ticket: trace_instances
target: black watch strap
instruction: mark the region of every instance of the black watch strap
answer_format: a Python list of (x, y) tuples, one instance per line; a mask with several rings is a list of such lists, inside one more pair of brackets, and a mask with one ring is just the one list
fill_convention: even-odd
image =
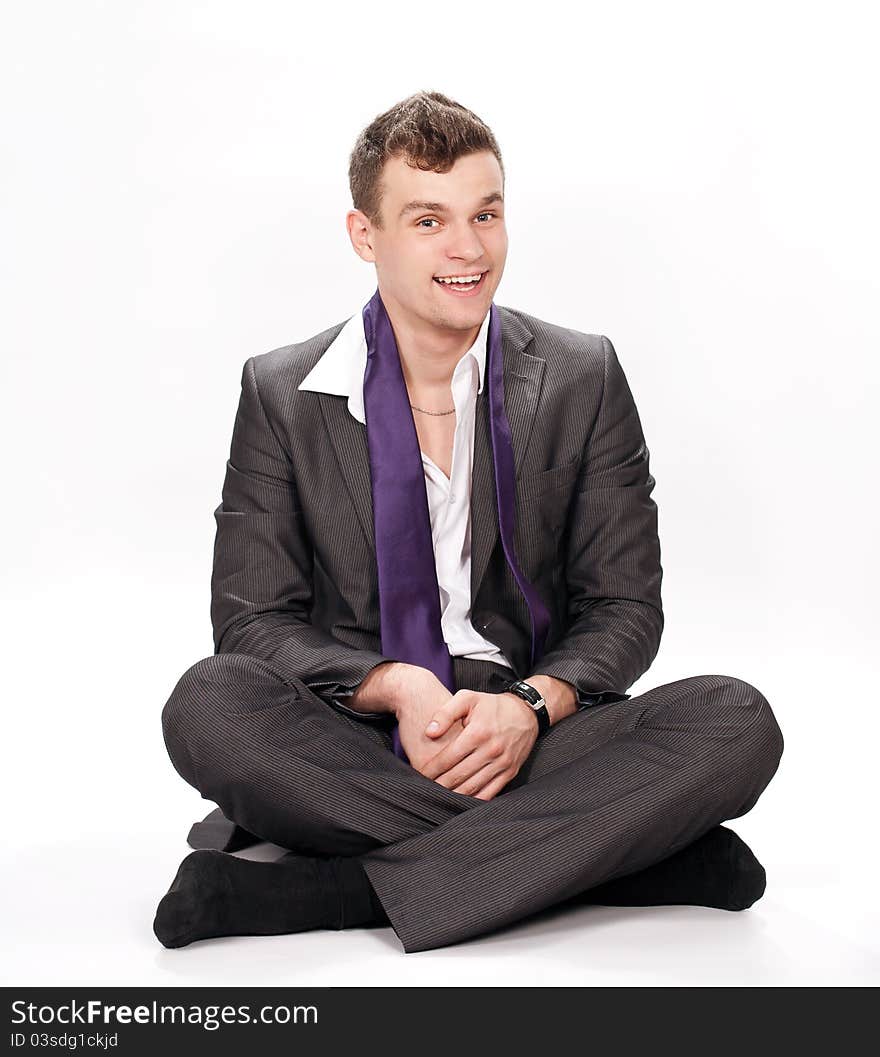
[(528, 703), (535, 713), (538, 721), (539, 731), (539, 736), (545, 733), (551, 726), (550, 719), (545, 700), (535, 687), (521, 680), (514, 680), (507, 685), (504, 692), (514, 693)]

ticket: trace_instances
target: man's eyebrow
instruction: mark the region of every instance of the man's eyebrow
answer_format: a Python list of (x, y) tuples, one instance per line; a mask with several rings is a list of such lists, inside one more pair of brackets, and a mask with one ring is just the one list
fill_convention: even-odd
[[(447, 212), (449, 207), (444, 204), (438, 202), (422, 201), (410, 201), (404, 205), (399, 214), (399, 219), (412, 212), (420, 211), (441, 212)], [(479, 205), (484, 206), (497, 202), (503, 203), (503, 197), (500, 191), (493, 191), (479, 200)]]

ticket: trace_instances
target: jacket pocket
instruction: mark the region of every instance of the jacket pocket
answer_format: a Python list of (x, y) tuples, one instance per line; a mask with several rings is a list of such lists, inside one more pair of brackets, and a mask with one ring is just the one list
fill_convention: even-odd
[(571, 482), (577, 474), (582, 456), (579, 454), (567, 462), (544, 470), (537, 473), (530, 473), (521, 477), (517, 483), (517, 490), (530, 497), (537, 497)]

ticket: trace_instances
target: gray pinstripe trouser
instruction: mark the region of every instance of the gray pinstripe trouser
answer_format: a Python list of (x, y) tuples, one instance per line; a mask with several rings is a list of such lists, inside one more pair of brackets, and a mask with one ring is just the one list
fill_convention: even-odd
[[(748, 813), (777, 770), (783, 749), (782, 734), (768, 702), (754, 686), (731, 676), (705, 675), (669, 682), (630, 699), (583, 709), (557, 723), (539, 739), (517, 776), (490, 802), (454, 792), (429, 779), (393, 754), (388, 723), (351, 718), (312, 693), (299, 678), (283, 678), (262, 660), (239, 652), (204, 657), (183, 674), (166, 704), (162, 719), (167, 748), (177, 771), (230, 819), (258, 837), (307, 854), (359, 857), (406, 953), (446, 946), (502, 927), (618, 876), (636, 872), (674, 853), (719, 823)], [(493, 672), (509, 672), (489, 662), (454, 658), (457, 686), (486, 691)]]

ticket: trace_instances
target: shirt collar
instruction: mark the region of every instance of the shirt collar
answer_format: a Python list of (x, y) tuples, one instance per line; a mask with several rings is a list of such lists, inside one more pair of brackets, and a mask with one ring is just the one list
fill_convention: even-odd
[[(364, 330), (362, 310), (350, 317), (297, 389), (319, 392), (348, 397), (348, 411), (362, 424), (366, 422), (363, 397), (363, 382), (367, 361), (367, 344)], [(487, 353), (487, 340), (491, 309), (485, 316), (475, 341), (456, 366), (455, 370), (459, 371), (463, 362), (469, 357), (476, 362), (479, 373), (478, 393), (482, 392), (484, 382)]]

